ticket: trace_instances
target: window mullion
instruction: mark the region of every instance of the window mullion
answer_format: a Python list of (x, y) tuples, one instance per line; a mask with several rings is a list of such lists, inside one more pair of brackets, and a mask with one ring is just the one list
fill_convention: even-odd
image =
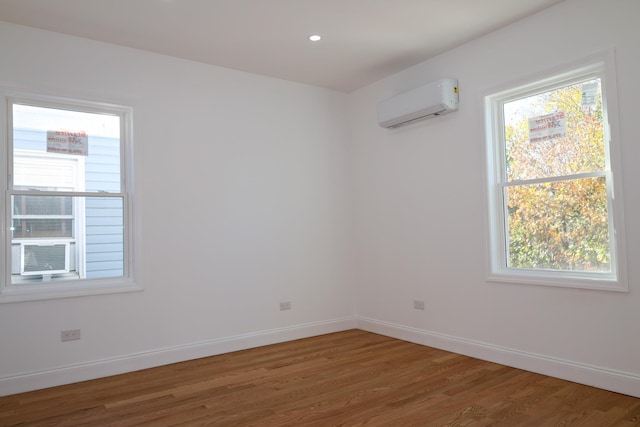
[(41, 196), (57, 196), (61, 197), (65, 196), (74, 197), (81, 197), (96, 198), (94, 197), (105, 198), (107, 197), (112, 198), (124, 198), (125, 194), (124, 193), (110, 192), (85, 192), (63, 191), (52, 191), (30, 190), (10, 190), (7, 192), (11, 195)]
[(578, 174), (557, 176), (541, 178), (522, 180), (517, 180), (505, 182), (501, 184), (504, 187), (511, 187), (528, 185), (541, 184), (545, 183), (566, 181), (582, 179), (589, 178), (594, 178), (607, 177), (608, 173), (607, 171), (599, 171), (597, 172), (580, 173)]

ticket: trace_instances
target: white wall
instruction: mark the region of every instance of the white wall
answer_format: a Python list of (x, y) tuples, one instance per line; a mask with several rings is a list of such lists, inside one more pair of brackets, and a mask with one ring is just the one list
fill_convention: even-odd
[[(634, 165), (640, 154), (640, 132), (635, 124), (640, 108), (640, 55), (635, 17), (640, 16), (640, 4), (635, 0), (570, 0), (349, 95), (137, 51), (0, 23), (0, 83), (67, 96), (133, 105), (135, 118), (138, 276), (143, 292), (0, 305), (0, 395), (355, 326), (373, 331), (640, 396), (640, 309), (640, 221), (640, 170)], [(482, 111), (481, 96), (484, 90), (611, 47), (616, 48), (624, 176), (630, 292), (624, 294), (485, 282), (486, 236)], [(375, 104), (389, 96), (444, 76), (460, 79), (461, 107), (457, 113), (392, 131), (377, 127)], [(61, 344), (59, 331), (81, 327), (83, 340)], [(293, 300), (292, 311), (278, 312), (278, 301)], [(412, 299), (426, 300), (426, 311), (413, 310)]]
[[(362, 328), (608, 388), (640, 396), (640, 265), (634, 261), (640, 259), (640, 169), (636, 164), (640, 156), (640, 131), (636, 123), (640, 112), (640, 31), (637, 26), (640, 4), (637, 0), (571, 0), (353, 93), (353, 167), (358, 267), (357, 308)], [(489, 89), (613, 47), (616, 53), (622, 147), (630, 293), (617, 293), (486, 282), (487, 248), (486, 240), (482, 93)], [(460, 88), (460, 110), (453, 114), (392, 131), (377, 127), (375, 105), (382, 99), (441, 77), (458, 77)], [(426, 311), (413, 310), (413, 299), (426, 300)]]
[[(345, 94), (66, 36), (0, 23), (0, 83), (3, 87), (127, 105), (134, 107), (135, 193), (138, 283), (146, 288), (142, 292), (4, 304), (0, 308), (0, 395), (193, 357), (343, 329), (354, 325), (350, 265), (352, 225), (348, 179), (347, 130)], [(61, 344), (60, 330), (82, 328), (82, 340)], [(279, 312), (279, 301), (292, 300), (292, 311)]]

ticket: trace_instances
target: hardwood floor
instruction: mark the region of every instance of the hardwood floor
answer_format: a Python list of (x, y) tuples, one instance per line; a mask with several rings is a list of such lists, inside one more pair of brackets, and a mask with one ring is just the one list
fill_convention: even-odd
[(237, 352), (96, 380), (0, 398), (0, 425), (51, 426), (155, 426), (181, 425), (262, 426), (546, 426), (564, 425), (579, 426), (640, 426), (640, 399), (614, 393), (357, 330), (342, 332)]

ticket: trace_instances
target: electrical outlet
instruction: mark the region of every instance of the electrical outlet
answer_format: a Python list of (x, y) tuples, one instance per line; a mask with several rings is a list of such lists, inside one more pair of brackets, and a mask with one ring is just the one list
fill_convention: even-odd
[(283, 301), (282, 303), (281, 301), (279, 305), (280, 311), (291, 310), (292, 306), (291, 305), (291, 301)]
[(414, 309), (421, 310), (425, 310), (425, 302), (420, 300), (415, 300), (414, 299), (413, 304)]
[(62, 342), (75, 340), (80, 340), (81, 338), (81, 330), (79, 329), (74, 329), (70, 330), (67, 330), (61, 331), (61, 340)]

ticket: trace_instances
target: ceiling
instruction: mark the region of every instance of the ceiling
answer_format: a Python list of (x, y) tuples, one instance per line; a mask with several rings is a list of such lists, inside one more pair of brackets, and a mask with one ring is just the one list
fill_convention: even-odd
[[(0, 0), (0, 20), (154, 52), (234, 69), (347, 92), (355, 90), (557, 3), (561, 0), (226, 0)], [(319, 43), (307, 40), (310, 34), (319, 34), (324, 37)]]

